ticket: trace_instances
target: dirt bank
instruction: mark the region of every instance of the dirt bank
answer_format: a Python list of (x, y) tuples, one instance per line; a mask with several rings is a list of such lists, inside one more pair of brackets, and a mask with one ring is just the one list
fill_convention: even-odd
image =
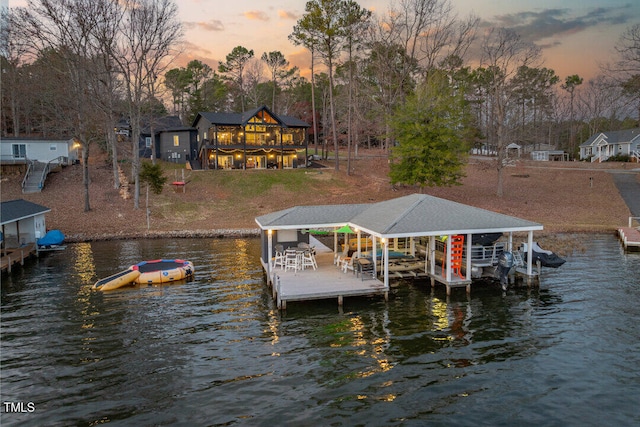
[[(84, 212), (81, 166), (71, 166), (51, 175), (42, 193), (22, 194), (20, 190), (21, 177), (8, 175), (2, 177), (2, 201), (22, 198), (52, 208), (47, 217), (47, 227), (60, 229), (73, 241), (117, 238), (171, 236), (215, 237), (253, 235), (256, 231), (255, 216), (297, 205), (376, 202), (420, 191), (414, 187), (392, 187), (387, 177), (388, 165), (386, 158), (378, 153), (369, 154), (353, 161), (351, 174), (345, 174), (346, 162), (341, 164), (342, 170), (336, 173), (332, 168), (322, 169), (274, 172), (303, 174), (301, 187), (290, 188), (285, 184), (275, 184), (258, 193), (245, 188), (230, 190), (224, 180), (234, 174), (262, 174), (266, 179), (272, 171), (208, 171), (192, 172), (185, 193), (177, 192), (169, 183), (161, 195), (151, 197), (151, 228), (147, 230), (144, 192), (137, 210), (132, 200), (123, 198), (120, 191), (113, 188), (112, 171), (104, 158), (93, 158), (90, 165), (90, 195), (91, 211)], [(610, 232), (627, 223), (629, 210), (618, 192), (608, 168), (624, 171), (634, 166), (616, 163), (597, 165), (573, 162), (544, 162), (518, 161), (515, 166), (504, 169), (504, 196), (496, 196), (497, 175), (493, 161), (471, 158), (462, 185), (448, 188), (425, 188), (425, 193), (482, 208), (542, 223), (546, 233), (569, 232)], [(173, 181), (173, 170), (168, 170), (169, 182)]]

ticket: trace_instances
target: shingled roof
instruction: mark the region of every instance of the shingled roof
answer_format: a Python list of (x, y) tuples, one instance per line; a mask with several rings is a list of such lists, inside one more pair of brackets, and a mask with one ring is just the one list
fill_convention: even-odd
[(237, 126), (243, 126), (247, 124), (251, 118), (257, 115), (259, 111), (266, 110), (281, 126), (292, 127), (310, 127), (309, 124), (295, 117), (282, 115), (277, 115), (269, 110), (265, 105), (242, 113), (210, 112), (199, 112), (193, 123), (194, 127), (201, 116), (212, 124), (218, 125)]
[(2, 225), (28, 218), (51, 211), (52, 210), (44, 206), (21, 199), (17, 199), (0, 203), (0, 225)]
[(334, 227), (347, 224), (379, 237), (387, 238), (455, 234), (530, 231), (544, 229), (541, 224), (432, 196), (421, 194), (413, 194), (407, 196), (371, 204), (356, 204), (309, 206), (298, 206), (258, 217), (255, 222), (263, 229), (289, 229)]

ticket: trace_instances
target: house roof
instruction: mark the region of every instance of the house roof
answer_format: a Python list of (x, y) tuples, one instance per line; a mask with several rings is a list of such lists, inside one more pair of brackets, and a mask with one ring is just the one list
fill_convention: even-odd
[(586, 141), (579, 146), (584, 147), (593, 145), (597, 141), (598, 141), (602, 138), (604, 138), (608, 144), (628, 143), (632, 141), (640, 136), (640, 128), (636, 128), (624, 130), (603, 132), (597, 133), (593, 135)]
[[(178, 116), (165, 116), (163, 117), (153, 119), (153, 128), (155, 134), (162, 132), (171, 131), (185, 131), (196, 130), (191, 127), (184, 126)], [(151, 131), (151, 126), (147, 122), (141, 130), (141, 134), (149, 135)]]
[(201, 116), (212, 124), (218, 125), (241, 126), (246, 125), (252, 117), (256, 116), (261, 111), (267, 111), (281, 126), (292, 127), (310, 127), (310, 125), (302, 120), (291, 116), (277, 115), (269, 110), (265, 105), (242, 113), (206, 112), (199, 112), (194, 121), (193, 127), (194, 125), (195, 127)]
[(332, 227), (348, 224), (376, 236), (384, 238), (438, 235), (542, 230), (543, 226), (538, 223), (423, 194), (414, 194), (372, 204), (325, 205), (319, 206), (299, 206), (261, 216), (255, 220), (262, 229), (290, 229)]
[(21, 199), (17, 199), (0, 203), (0, 225), (14, 222), (51, 211), (52, 210), (44, 206)]

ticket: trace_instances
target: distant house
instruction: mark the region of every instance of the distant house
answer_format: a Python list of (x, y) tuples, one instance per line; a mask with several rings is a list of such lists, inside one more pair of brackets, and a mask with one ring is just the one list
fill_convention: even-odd
[(563, 161), (568, 160), (568, 154), (561, 150), (536, 150), (531, 152), (531, 156), (532, 160), (537, 161)]
[[(196, 129), (184, 126), (178, 116), (165, 116), (158, 118), (154, 118), (152, 122), (148, 120), (142, 124), (138, 144), (139, 154), (140, 158), (152, 158), (161, 159), (165, 161), (184, 164), (192, 160), (197, 157)], [(117, 135), (120, 141), (126, 140), (130, 140), (131, 128), (129, 121), (125, 119), (121, 119), (115, 129)]]
[(593, 162), (597, 161), (600, 162), (605, 161), (610, 157), (620, 155), (627, 155), (632, 157), (636, 161), (640, 161), (640, 128), (626, 130), (603, 132), (597, 133), (592, 136), (586, 141), (580, 145), (580, 159), (583, 160), (589, 159)]
[(183, 164), (197, 159), (197, 129), (180, 125), (178, 126), (167, 126), (166, 128), (159, 130), (157, 138), (159, 146), (158, 153), (158, 158), (170, 162), (179, 163)]
[(69, 164), (78, 160), (79, 145), (72, 139), (51, 139), (29, 138), (2, 138), (0, 141), (0, 159), (3, 164), (14, 164), (27, 163), (27, 161), (35, 161), (43, 163), (47, 163), (51, 162), (65, 164)]
[(13, 248), (33, 243), (46, 234), (46, 229), (45, 214), (51, 209), (22, 199), (0, 202), (0, 221), (2, 232), (2, 249)]
[[(243, 113), (227, 113), (199, 112), (192, 126), (197, 129), (198, 155), (202, 167), (206, 169), (239, 169), (296, 168), (306, 161), (308, 146), (307, 130), (311, 126), (302, 120), (288, 116), (278, 116), (265, 106)], [(303, 157), (301, 162), (298, 158), (300, 153)]]

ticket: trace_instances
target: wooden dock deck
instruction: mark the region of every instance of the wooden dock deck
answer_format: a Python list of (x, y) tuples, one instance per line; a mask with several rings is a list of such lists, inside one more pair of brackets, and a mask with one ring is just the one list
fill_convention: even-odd
[(0, 272), (6, 272), (11, 273), (14, 264), (20, 263), (20, 265), (24, 265), (24, 260), (29, 257), (33, 255), (37, 254), (37, 250), (35, 242), (16, 248), (7, 248), (2, 251), (2, 255), (0, 259)]
[(271, 279), (273, 295), (279, 309), (286, 309), (287, 301), (304, 301), (308, 300), (338, 298), (338, 304), (342, 305), (344, 297), (354, 296), (382, 295), (388, 300), (389, 287), (385, 287), (384, 283), (376, 279), (359, 277), (352, 271), (345, 272), (333, 263), (334, 257), (333, 252), (326, 247), (316, 246), (316, 261), (319, 269), (308, 268), (296, 271), (285, 271), (279, 268), (273, 270)]
[(618, 235), (623, 245), (625, 250), (640, 250), (640, 232), (637, 228), (629, 227), (622, 227), (618, 229)]

